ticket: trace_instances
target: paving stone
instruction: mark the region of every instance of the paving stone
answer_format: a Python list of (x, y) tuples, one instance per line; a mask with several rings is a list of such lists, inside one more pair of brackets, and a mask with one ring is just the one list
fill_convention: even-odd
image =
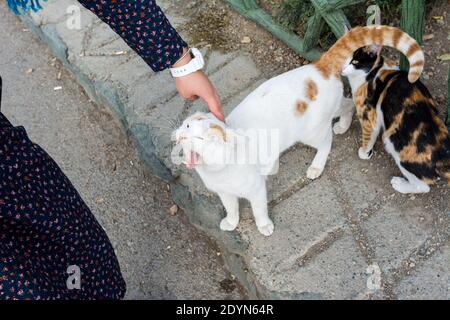
[(246, 218), (240, 224), (238, 229), (242, 234), (242, 238), (250, 244), (248, 256), (252, 258), (251, 263), (252, 269), (261, 274), (274, 272), (292, 267), (297, 259), (302, 257), (310, 247), (326, 238), (329, 234), (341, 228), (345, 228), (345, 217), (331, 182), (325, 178), (321, 178), (290, 197), (272, 209), (270, 213), (275, 225), (275, 232), (269, 239), (258, 233), (253, 217)]
[(388, 275), (395, 269), (400, 267), (402, 261), (405, 259), (429, 237), (432, 231), (432, 212), (426, 212), (419, 206), (413, 203), (407, 203), (402, 205), (393, 203), (387, 204), (363, 224), (363, 228), (366, 230), (368, 238), (375, 252), (375, 261), (381, 268)]
[(81, 12), (81, 28), (80, 30), (68, 28), (66, 21), (62, 21), (51, 26), (55, 29), (55, 35), (53, 35), (61, 40), (55, 39), (52, 41), (62, 41), (67, 47), (67, 54), (70, 60), (74, 60), (82, 54), (84, 54), (84, 41), (86, 32), (89, 30), (96, 20), (96, 16), (89, 11), (83, 9)]
[(231, 61), (236, 55), (237, 54), (231, 53), (224, 53), (217, 51), (213, 50), (209, 55), (206, 66), (205, 71), (206, 74), (209, 75), (215, 71), (221, 66)]
[(81, 72), (89, 76), (93, 81), (98, 80), (105, 80), (109, 79), (114, 71), (115, 66), (126, 61), (126, 57), (120, 56), (112, 57), (87, 56), (77, 58), (77, 66)]
[(89, 51), (84, 52), (84, 56), (102, 56), (116, 58), (123, 58), (127, 62), (134, 53), (121, 38), (118, 38), (111, 42), (111, 43), (107, 44), (100, 48)]
[[(247, 55), (242, 55), (235, 58), (229, 63), (219, 70), (211, 75), (210, 78), (217, 89), (222, 100), (232, 97), (236, 94), (243, 91), (248, 88), (251, 87), (261, 74), (260, 70), (258, 70), (253, 61)], [(207, 110), (204, 102), (199, 100), (192, 105), (193, 112), (197, 111), (201, 111), (205, 112)]]
[[(46, 10), (41, 10), (37, 12), (30, 11), (30, 16), (37, 25), (55, 24), (61, 22), (68, 15), (67, 11), (70, 6), (76, 5), (73, 0), (47, 0), (44, 5)], [(79, 4), (76, 6), (81, 7)]]
[(141, 82), (132, 87), (129, 93), (129, 102), (136, 114), (141, 114), (145, 113), (145, 110), (149, 110), (157, 105), (162, 101), (167, 100), (167, 97), (173, 96), (176, 92), (175, 82), (173, 80), (169, 72), (161, 72), (154, 75), (151, 75), (147, 78), (144, 77)]
[(447, 245), (433, 255), (429, 260), (425, 262), (409, 275), (402, 280), (395, 291), (399, 299), (406, 299), (419, 300), (423, 299), (440, 300), (450, 300), (450, 280), (449, 276), (450, 270), (450, 246)]
[(271, 294), (268, 298), (301, 299), (361, 299), (366, 295), (367, 287), (367, 267), (363, 258), (358, 251), (354, 242), (351, 236), (348, 235), (343, 238), (335, 242), (326, 250), (320, 253), (304, 266), (298, 267), (293, 267), (287, 270), (272, 270), (269, 272), (265, 270), (257, 270), (257, 276), (261, 282)]
[(96, 23), (89, 31), (86, 36), (86, 41), (84, 49), (87, 55), (93, 55), (98, 54), (102, 51), (104, 52), (105, 50), (98, 50), (103, 48), (107, 45), (112, 43), (119, 39), (123, 42), (120, 48), (129, 51), (131, 50), (121, 38), (121, 37), (114, 32), (107, 24), (103, 23), (98, 24)]
[(218, 89), (220, 96), (224, 99), (234, 95), (236, 92), (241, 91), (248, 86), (252, 85), (255, 80), (261, 75), (261, 71), (256, 66), (252, 59), (245, 55), (240, 55), (211, 76), (211, 80)]
[[(362, 220), (366, 219), (370, 214), (379, 209), (384, 202), (391, 197), (394, 192), (389, 182), (390, 178), (386, 173), (385, 167), (380, 167), (374, 159), (368, 160), (361, 160), (358, 156), (357, 152), (359, 147), (357, 136), (354, 131), (341, 136), (334, 136), (333, 147), (330, 158), (329, 168), (337, 173), (340, 186), (345, 193), (350, 204), (357, 215)], [(375, 152), (374, 157), (379, 157), (378, 148)], [(359, 125), (358, 123), (353, 125)]]
[(290, 149), (282, 155), (279, 161), (279, 169), (277, 173), (269, 176), (267, 181), (268, 191), (268, 197), (269, 201), (281, 200), (292, 193), (297, 191), (311, 182), (306, 176), (306, 172), (312, 161), (317, 150), (304, 145), (298, 144)]
[(154, 74), (142, 58), (140, 58), (135, 52), (130, 52), (128, 56), (128, 61), (119, 65), (115, 67), (114, 71), (111, 75), (111, 80), (119, 82), (123, 87), (127, 88), (127, 92), (130, 92), (133, 87), (140, 81), (146, 77), (146, 79), (151, 78)]

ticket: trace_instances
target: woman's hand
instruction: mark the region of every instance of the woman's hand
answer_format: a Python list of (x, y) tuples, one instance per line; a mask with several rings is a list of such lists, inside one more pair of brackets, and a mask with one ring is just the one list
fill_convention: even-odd
[[(175, 78), (176, 87), (181, 96), (187, 100), (194, 101), (200, 97), (206, 102), (211, 113), (213, 113), (219, 120), (224, 121), (224, 117), (221, 102), (218, 93), (206, 75), (202, 71), (198, 71), (186, 76)], [(173, 65), (173, 67), (179, 67), (188, 63), (192, 59), (189, 54)], [(184, 49), (184, 53), (188, 50)]]

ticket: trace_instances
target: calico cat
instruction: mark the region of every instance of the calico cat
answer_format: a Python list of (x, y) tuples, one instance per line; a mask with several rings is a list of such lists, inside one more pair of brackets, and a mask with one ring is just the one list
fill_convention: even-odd
[[(359, 150), (359, 156), (362, 160), (371, 158), (374, 144), (381, 129), (384, 131), (382, 136), (386, 150), (391, 154), (404, 177), (393, 177), (391, 183), (394, 189), (401, 193), (428, 193), (431, 185), (440, 177), (448, 179), (450, 184), (450, 138), (449, 133), (443, 121), (439, 117), (436, 103), (427, 89), (421, 81), (410, 83), (408, 79), (408, 73), (401, 71), (383, 58), (381, 54), (381, 47), (372, 46), (368, 48), (362, 48), (356, 51), (343, 70), (343, 74), (349, 78), (357, 111), (358, 117), (362, 127), (362, 146)], [(416, 65), (412, 64), (413, 70)]]
[[(355, 27), (337, 41), (317, 62), (292, 70), (266, 81), (246, 97), (226, 118), (226, 124), (214, 121), (210, 116), (200, 115), (189, 117), (174, 134), (175, 140), (182, 145), (188, 167), (196, 169), (205, 184), (212, 191), (218, 193), (228, 214), (220, 223), (221, 230), (235, 230), (239, 220), (238, 198), (246, 198), (250, 200), (258, 229), (263, 235), (270, 236), (273, 231), (273, 224), (268, 215), (264, 172), (271, 172), (270, 168), (276, 164), (279, 154), (273, 162), (252, 166), (209, 163), (217, 155), (223, 155), (238, 147), (227, 137), (226, 130), (277, 130), (279, 134), (279, 153), (299, 142), (314, 147), (317, 152), (306, 174), (309, 179), (316, 179), (322, 174), (332, 145), (332, 133), (341, 134), (347, 131), (351, 124), (354, 108), (353, 104), (343, 103), (343, 84), (341, 80), (341, 74), (344, 64), (358, 48), (374, 44), (391, 46), (399, 50), (407, 56), (412, 66), (408, 78), (412, 82), (417, 80), (423, 68), (423, 53), (415, 40), (397, 28), (382, 26)], [(332, 128), (332, 120), (339, 117), (341, 118)]]

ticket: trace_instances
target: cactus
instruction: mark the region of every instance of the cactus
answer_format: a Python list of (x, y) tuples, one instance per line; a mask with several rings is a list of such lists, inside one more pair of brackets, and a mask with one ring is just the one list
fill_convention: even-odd
[[(322, 52), (313, 48), (317, 45), (323, 27), (327, 24), (337, 37), (343, 36), (344, 30), (344, 26), (350, 26), (350, 25), (342, 9), (351, 6), (364, 2), (366, 0), (310, 0), (312, 6), (315, 12), (308, 20), (307, 29), (304, 39), (301, 38), (293, 32), (286, 30), (278, 24), (265, 12), (260, 8), (255, 0), (225, 0), (238, 12), (256, 22), (284, 42), (300, 55), (310, 60), (316, 60)], [(402, 16), (401, 23), (402, 29), (408, 33), (420, 43), (422, 43), (422, 39), (424, 26), (425, 8), (425, 0), (402, 0)], [(407, 60), (402, 58), (402, 69), (408, 69)], [(381, 0), (377, 0), (386, 5), (387, 7), (389, 1)], [(390, 1), (389, 5), (393, 5)]]
[[(425, 17), (425, 0), (402, 0), (401, 6), (402, 10), (401, 25), (401, 29), (408, 33), (411, 36), (418, 41), (419, 45), (423, 43), (423, 37)], [(406, 71), (410, 68), (406, 57), (402, 57), (400, 65), (401, 69)]]
[(287, 31), (278, 24), (266, 13), (258, 6), (255, 0), (225, 0), (238, 12), (256, 22), (262, 26), (267, 30), (283, 41), (295, 51), (309, 60), (315, 60), (320, 57), (321, 51), (312, 48), (317, 44), (322, 29), (325, 23), (329, 25), (334, 34), (338, 37), (342, 36), (344, 32), (344, 26), (349, 26), (349, 23), (342, 10), (345, 7), (359, 3), (365, 0), (310, 0), (315, 9), (315, 14), (308, 20), (308, 28), (304, 40), (291, 31)]

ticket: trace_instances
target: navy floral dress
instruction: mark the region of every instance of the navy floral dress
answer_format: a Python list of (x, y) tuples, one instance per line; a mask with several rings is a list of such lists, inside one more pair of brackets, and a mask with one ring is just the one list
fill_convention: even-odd
[[(58, 166), (45, 151), (29, 139), (24, 128), (12, 126), (1, 112), (0, 115), (0, 299), (119, 299), (125, 295), (125, 285), (115, 253), (105, 232), (96, 220), (71, 183)], [(66, 284), (72, 274), (70, 266), (78, 268), (78, 288)], [(68, 281), (76, 285), (77, 280)]]
[[(13, 127), (0, 111), (0, 299), (122, 299), (126, 289), (114, 251), (106, 234), (68, 179), (48, 154), (29, 139), (24, 127)], [(121, 1), (117, 0), (79, 0), (81, 4), (93, 12), (123, 38), (131, 48), (137, 52), (155, 72), (168, 68), (179, 59), (186, 44), (172, 27), (154, 0)], [(79, 268), (79, 288), (67, 285), (71, 275), (67, 271), (72, 266)], [(38, 10), (40, 6), (27, 6), (25, 1), (7, 0), (14, 12), (18, 12), (18, 8)], [(0, 79), (0, 105), (1, 103), (1, 77)]]
[(180, 58), (183, 50), (187, 45), (171, 25), (159, 7), (154, 0), (133, 0), (129, 1), (111, 0), (77, 0), (84, 6), (94, 13), (124, 39), (127, 44), (142, 57), (147, 64), (155, 71), (160, 71), (168, 68)]

